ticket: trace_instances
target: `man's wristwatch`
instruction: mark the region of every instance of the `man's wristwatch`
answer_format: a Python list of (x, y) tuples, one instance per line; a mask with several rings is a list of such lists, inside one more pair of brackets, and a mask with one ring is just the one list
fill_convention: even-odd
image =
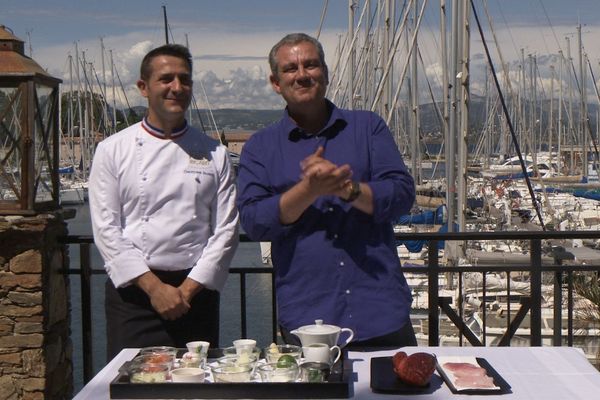
[(352, 180), (350, 188), (349, 195), (347, 198), (340, 198), (345, 202), (352, 202), (354, 201), (360, 196), (361, 192), (360, 183)]

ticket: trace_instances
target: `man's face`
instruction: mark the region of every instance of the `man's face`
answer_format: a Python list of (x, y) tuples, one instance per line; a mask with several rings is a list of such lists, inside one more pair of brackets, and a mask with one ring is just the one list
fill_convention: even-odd
[(273, 89), (282, 96), (289, 106), (307, 105), (314, 102), (319, 102), (324, 99), (327, 85), (327, 75), (326, 66), (321, 63), (317, 49), (311, 42), (301, 42), (293, 45), (285, 45), (279, 48), (276, 54), (277, 66), (277, 76), (271, 75), (270, 79)]
[(187, 109), (191, 100), (193, 82), (192, 81), (191, 72), (186, 62), (182, 59), (177, 57), (166, 55), (161, 55), (152, 59), (150, 64), (152, 73), (147, 80), (139, 80), (137, 83), (141, 93), (148, 101), (150, 122), (155, 124), (162, 128), (164, 123), (179, 123), (183, 121)]

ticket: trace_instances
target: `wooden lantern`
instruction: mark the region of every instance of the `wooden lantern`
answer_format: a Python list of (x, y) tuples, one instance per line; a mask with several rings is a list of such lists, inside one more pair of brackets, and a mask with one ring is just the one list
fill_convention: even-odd
[(9, 29), (0, 24), (0, 215), (14, 214), (18, 215), (33, 214), (59, 208), (59, 180), (58, 173), (59, 151), (59, 84), (63, 81), (50, 75), (32, 59), (24, 55), (24, 42), (13, 35)]

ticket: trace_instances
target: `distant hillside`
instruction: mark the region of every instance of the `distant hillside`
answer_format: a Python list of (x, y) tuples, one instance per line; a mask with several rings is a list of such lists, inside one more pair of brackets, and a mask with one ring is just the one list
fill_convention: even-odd
[[(212, 111), (213, 116), (219, 129), (227, 131), (241, 130), (248, 131), (255, 131), (280, 119), (284, 110), (217, 109)], [(420, 105), (420, 119), (421, 131), (424, 135), (441, 131), (441, 122), (433, 104), (429, 103)], [(478, 134), (485, 122), (486, 110), (485, 99), (472, 94), (470, 105), (470, 124), (472, 134)], [(207, 110), (202, 109), (194, 112), (194, 125), (199, 126), (198, 114), (202, 121), (202, 125), (208, 130), (214, 129), (212, 121)], [(598, 105), (590, 103), (588, 107), (591, 131), (596, 133), (596, 118), (598, 110)], [(548, 112), (548, 99), (544, 103), (542, 119), (545, 129), (549, 117)], [(137, 106), (133, 109), (140, 116), (145, 114), (146, 108)], [(574, 107), (573, 118), (577, 122), (579, 118), (578, 108)], [(558, 114), (557, 107), (555, 103), (554, 119)], [(406, 113), (403, 120), (408, 121), (408, 117)], [(514, 120), (513, 125), (517, 126)]]
[[(223, 109), (212, 110), (212, 117), (214, 118), (219, 129), (228, 131), (235, 130), (255, 131), (264, 127), (280, 119), (284, 110), (257, 110)], [(199, 114), (205, 127), (213, 127), (212, 120), (207, 110), (198, 110), (194, 114), (194, 124), (199, 125), (195, 120)]]
[[(282, 117), (283, 110), (264, 110), (220, 109), (212, 110), (212, 118), (207, 109), (202, 109), (193, 111), (193, 124), (196, 126), (202, 126), (209, 131), (214, 129), (212, 119), (213, 117), (219, 130), (231, 131), (236, 130), (255, 131), (268, 125), (276, 121)], [(140, 116), (146, 114), (146, 107), (141, 106), (137, 106), (132, 108)], [(198, 122), (199, 117), (202, 123)]]

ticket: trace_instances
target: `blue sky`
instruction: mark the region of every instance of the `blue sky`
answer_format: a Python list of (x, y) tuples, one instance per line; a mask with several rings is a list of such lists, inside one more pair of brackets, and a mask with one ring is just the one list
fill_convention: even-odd
[[(117, 70), (132, 103), (143, 103), (134, 86), (140, 59), (147, 50), (164, 42), (162, 5), (166, 5), (171, 34), (176, 42), (185, 43), (186, 34), (195, 60), (195, 81), (200, 79), (213, 107), (272, 108), (280, 107), (282, 103), (271, 91), (267, 82), (268, 70), (266, 55), (273, 43), (285, 34), (293, 31), (316, 32), (325, 0), (176, 0), (172, 1), (136, 0), (36, 0), (2, 0), (0, 23), (11, 28), (15, 35), (27, 42), (30, 37), (33, 58), (54, 75), (67, 80), (67, 56), (75, 54), (74, 43), (77, 42), (80, 51), (85, 51), (87, 60), (100, 70), (100, 37), (102, 37), (107, 51), (112, 49)], [(598, 55), (593, 47), (600, 37), (600, 0), (488, 0), (487, 3), (501, 42), (507, 47), (507, 59), (517, 59), (520, 47), (528, 53), (544, 54), (557, 52), (557, 47), (565, 48), (565, 38), (575, 32), (579, 20), (583, 25), (583, 41), (588, 44), (592, 63), (598, 64)], [(322, 40), (329, 60), (333, 57), (340, 36), (348, 27), (348, 0), (329, 0), (327, 13), (323, 26)], [(434, 32), (439, 18), (436, 10), (440, 0), (429, 0), (429, 9), (424, 20), (423, 35)], [(475, 0), (480, 16), (484, 18), (482, 0)], [(474, 40), (473, 51), (477, 53), (479, 40)], [(194, 90), (202, 90), (201, 84)]]

